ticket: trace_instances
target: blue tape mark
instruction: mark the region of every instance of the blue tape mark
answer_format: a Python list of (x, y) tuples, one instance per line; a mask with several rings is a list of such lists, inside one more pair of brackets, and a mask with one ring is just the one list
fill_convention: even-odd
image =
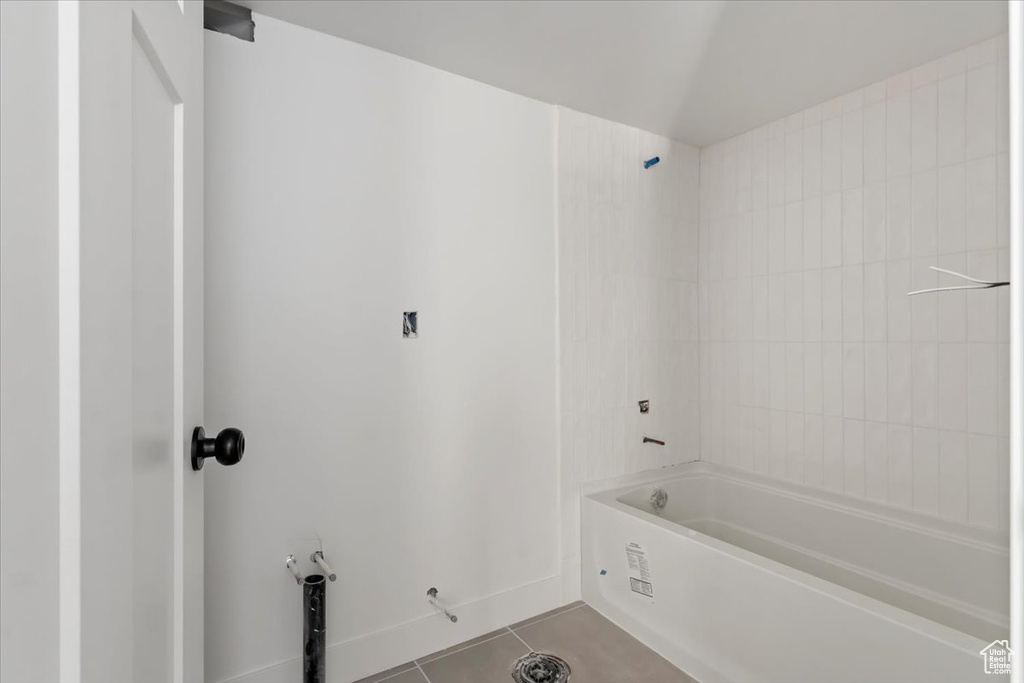
[(658, 164), (660, 161), (660, 157), (656, 156), (652, 158), (643, 162), (644, 169), (647, 169), (654, 165)]

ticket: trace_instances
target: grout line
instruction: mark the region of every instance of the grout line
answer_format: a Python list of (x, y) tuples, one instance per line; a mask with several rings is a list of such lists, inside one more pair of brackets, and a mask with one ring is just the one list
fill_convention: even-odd
[[(424, 662), (424, 664), (434, 662), (455, 654), (464, 651), (491, 641), (503, 636), (508, 632), (515, 636), (530, 652), (534, 652), (533, 648), (514, 630), (509, 626), (505, 626), (503, 631), (499, 630), (494, 636), (465, 646)], [(583, 607), (588, 604), (582, 601), (580, 604), (557, 613), (529, 623), (519, 628), (524, 628), (562, 615)], [(430, 683), (430, 679), (426, 674), (418, 660), (413, 660), (414, 667), (398, 672), (384, 679), (382, 679), (377, 683), (383, 683), (399, 675), (406, 673), (414, 668), (418, 669), (423, 675), (427, 682)]]
[(415, 661), (413, 661), (413, 666), (394, 673), (384, 678), (379, 679), (374, 681), (373, 683), (383, 683), (392, 679), (400, 675), (407, 673), (417, 667)]
[[(526, 628), (550, 619), (557, 617), (585, 606), (588, 603), (582, 602), (580, 604), (575, 606), (537, 620), (528, 623), (518, 627), (519, 629)], [(516, 631), (509, 626), (507, 628), (514, 633)]]
[(530, 652), (534, 652), (533, 648), (517, 633), (507, 626), (506, 629), (520, 641)]
[[(464, 642), (451, 647), (459, 648), (430, 659), (423, 664), (428, 663), (445, 658), (452, 655), (493, 640), (504, 635), (506, 635), (499, 629), (496, 634), (489, 638), (468, 644)], [(413, 662), (419, 667), (419, 660), (424, 658), (419, 658)]]

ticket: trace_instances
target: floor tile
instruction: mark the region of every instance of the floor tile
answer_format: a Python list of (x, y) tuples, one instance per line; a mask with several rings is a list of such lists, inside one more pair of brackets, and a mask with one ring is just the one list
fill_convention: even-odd
[(399, 683), (410, 683), (421, 679), (413, 678), (406, 682), (393, 678), (398, 674), (406, 672), (410, 670), (415, 670), (418, 675), (420, 675), (414, 662), (407, 663), (375, 674), (355, 682), (356, 683), (378, 683), (388, 678), (388, 683), (392, 683), (392, 680), (398, 680)]
[(433, 653), (427, 656), (415, 660), (415, 663), (420, 665), (438, 658), (449, 655), (453, 653), (494, 638), (507, 632), (507, 629), (502, 628), (450, 647)]
[(510, 683), (512, 665), (520, 657), (530, 651), (513, 633), (507, 631), (504, 635), (420, 665), (431, 683)]
[(417, 667), (402, 673), (387, 679), (382, 683), (429, 683), (421, 671)]
[(536, 622), (546, 619), (561, 613), (580, 606), (584, 604), (582, 600), (567, 604), (557, 608), (516, 623), (509, 626), (510, 630), (515, 630)]
[(535, 651), (557, 655), (569, 663), (572, 670), (571, 683), (692, 683), (692, 679), (669, 662), (605, 618), (590, 606), (583, 606), (515, 630), (517, 634)]

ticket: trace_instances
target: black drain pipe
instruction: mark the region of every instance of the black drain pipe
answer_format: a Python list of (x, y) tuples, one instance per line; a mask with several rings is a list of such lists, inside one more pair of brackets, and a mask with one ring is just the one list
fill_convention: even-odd
[(306, 577), (303, 584), (303, 601), (304, 617), (303, 640), (303, 683), (326, 683), (325, 670), (326, 603), (325, 596), (326, 580), (322, 574), (314, 574)]

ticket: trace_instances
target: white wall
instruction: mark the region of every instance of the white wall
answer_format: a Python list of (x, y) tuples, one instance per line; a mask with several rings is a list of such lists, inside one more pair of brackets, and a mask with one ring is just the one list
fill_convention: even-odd
[[(225, 680), (300, 656), (302, 594), (283, 568), (286, 554), (296, 553), (305, 572), (318, 534), (339, 580), (327, 587), (331, 679), (356, 678), (553, 606), (558, 602), (558, 487), (556, 380), (554, 113), (552, 107), (375, 50), (260, 16), (254, 44), (206, 33), (206, 425), (209, 432), (237, 424), (247, 436), (246, 458), (234, 468), (206, 465), (206, 668), (209, 681)], [(456, 626), (433, 614), (425, 599), (432, 585), (453, 605), (471, 603)], [(420, 339), (401, 339), (402, 312), (419, 311)], [(270, 678), (298, 676), (295, 660), (259, 675)]]
[[(698, 205), (699, 151), (693, 147), (633, 128), (559, 107), (559, 275), (562, 549), (567, 585), (578, 579), (580, 485), (693, 460), (699, 458), (698, 269)], [(650, 400), (650, 414), (640, 415), (638, 401)], [(658, 155), (660, 162), (645, 171), (642, 161)], [(667, 445), (642, 444), (643, 435), (662, 440)]]
[(1008, 110), (1007, 43), (1004, 35), (701, 150), (701, 458), (986, 527), (1005, 528), (1008, 522), (1008, 290), (905, 296), (911, 290), (963, 282), (928, 270), (932, 264), (984, 278), (1008, 277)]
[(0, 502), (0, 681), (53, 681), (58, 679), (58, 512), (57, 189), (57, 19), (56, 2), (0, 2), (0, 252)]

